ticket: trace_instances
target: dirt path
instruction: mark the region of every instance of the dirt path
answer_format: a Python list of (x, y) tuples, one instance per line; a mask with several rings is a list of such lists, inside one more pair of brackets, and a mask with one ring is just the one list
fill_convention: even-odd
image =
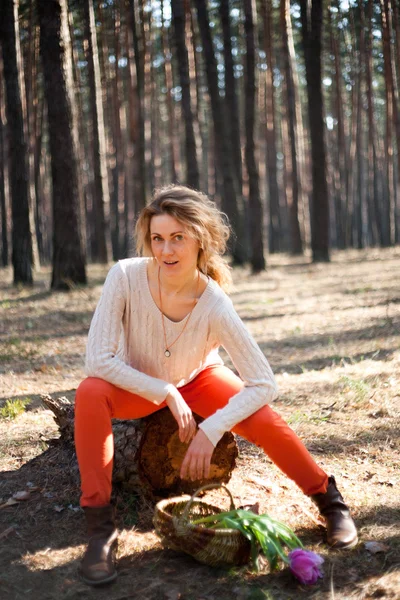
[[(162, 549), (151, 527), (152, 506), (139, 505), (134, 498), (117, 497), (121, 540), (119, 548), (120, 577), (115, 586), (92, 591), (78, 580), (76, 570), (84, 543), (83, 515), (79, 509), (73, 459), (51, 442), (58, 434), (50, 412), (41, 406), (40, 393), (71, 397), (83, 374), (83, 357), (88, 326), (107, 270), (95, 266), (90, 268), (90, 287), (66, 293), (48, 293), (49, 271), (42, 271), (33, 289), (15, 289), (10, 286), (11, 272), (0, 269), (0, 410), (8, 400), (28, 400), (27, 409), (13, 420), (0, 418), (0, 497), (4, 503), (17, 491), (36, 488), (26, 501), (0, 509), (0, 597), (18, 600), (24, 598), (56, 600), (90, 598), (113, 600), (136, 598), (154, 600), (262, 600), (400, 598), (400, 502), (399, 498), (400, 360), (400, 249), (335, 254), (331, 264), (313, 266), (305, 259), (272, 256), (268, 273), (253, 278), (244, 270), (236, 270), (233, 303), (269, 359), (276, 374), (281, 394), (274, 406), (296, 431), (325, 470), (334, 473), (360, 527), (361, 541), (355, 549), (341, 554), (326, 551), (314, 508), (293, 483), (279, 473), (259, 449), (241, 441), (241, 457), (229, 486), (238, 504), (259, 500), (262, 512), (267, 512), (294, 528), (309, 549), (319, 552), (325, 559), (325, 578), (311, 588), (300, 587), (288, 572), (251, 574), (247, 569), (216, 570), (198, 564), (183, 556)], [(378, 553), (369, 552), (364, 543), (373, 541), (382, 544)], [(213, 500), (224, 505), (223, 495), (213, 493)]]

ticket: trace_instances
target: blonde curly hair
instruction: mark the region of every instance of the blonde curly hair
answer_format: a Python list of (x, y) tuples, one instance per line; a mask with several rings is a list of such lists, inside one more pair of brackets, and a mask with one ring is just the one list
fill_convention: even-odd
[(200, 247), (197, 264), (200, 271), (214, 280), (227, 292), (230, 288), (232, 280), (230, 267), (223, 256), (225, 252), (230, 234), (230, 229), (227, 216), (219, 210), (215, 204), (203, 193), (185, 186), (172, 184), (155, 190), (151, 203), (140, 212), (135, 229), (137, 250), (139, 255), (152, 257), (150, 231), (150, 223), (153, 216), (163, 214), (167, 214), (173, 217), (185, 226), (187, 230), (198, 242)]

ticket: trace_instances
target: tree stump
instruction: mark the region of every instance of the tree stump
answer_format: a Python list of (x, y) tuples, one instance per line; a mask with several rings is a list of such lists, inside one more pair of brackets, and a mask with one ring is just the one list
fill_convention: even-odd
[[(206, 480), (189, 481), (180, 479), (179, 471), (188, 446), (179, 440), (177, 424), (168, 408), (156, 412), (146, 418), (135, 420), (113, 420), (112, 425), (114, 440), (114, 456), (113, 483), (120, 485), (126, 491), (138, 493), (147, 498), (153, 499), (187, 493), (191, 494), (202, 485), (212, 482), (227, 483), (235, 466), (238, 453), (236, 442), (232, 433), (226, 432), (214, 450), (211, 463), (210, 478)], [(42, 395), (42, 400), (46, 407), (52, 411), (60, 432), (60, 443), (69, 445), (73, 444), (74, 412), (73, 404), (66, 397), (52, 398), (48, 395)], [(195, 421), (199, 424), (203, 419), (194, 414)]]

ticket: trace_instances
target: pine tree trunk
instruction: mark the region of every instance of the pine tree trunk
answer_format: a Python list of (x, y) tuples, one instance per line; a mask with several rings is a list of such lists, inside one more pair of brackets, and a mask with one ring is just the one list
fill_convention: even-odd
[(0, 21), (0, 34), (2, 46), (3, 64), (3, 70), (6, 94), (6, 113), (8, 134), (10, 142), (8, 146), (9, 150), (9, 178), (11, 201), (12, 223), (12, 259), (14, 284), (32, 284), (33, 280), (32, 269), (33, 258), (32, 245), (32, 237), (30, 228), (29, 201), (29, 173), (28, 150), (26, 130), (24, 126), (24, 113), (23, 104), (25, 100), (24, 95), (18, 20), (18, 0), (3, 0), (2, 7), (2, 15)]
[[(390, 89), (387, 93), (387, 100), (391, 95), (392, 107), (392, 122), (391, 126), (394, 130), (395, 144), (397, 151), (397, 169), (393, 168), (393, 197), (391, 201), (391, 217), (393, 220), (391, 227), (391, 243), (399, 243), (400, 233), (399, 229), (400, 225), (399, 219), (400, 215), (400, 127), (399, 102), (399, 92), (394, 57), (395, 47), (392, 43), (393, 35), (393, 10), (392, 5), (397, 0), (383, 0), (383, 38), (384, 50), (385, 78)], [(397, 32), (400, 26), (397, 22)], [(397, 10), (396, 17), (400, 16)], [(396, 44), (400, 44), (399, 39)], [(388, 43), (385, 42), (388, 37)], [(394, 152), (394, 147), (391, 151)]]
[(146, 183), (149, 189), (153, 190), (155, 186), (154, 177), (154, 170), (151, 158), (151, 144), (152, 140), (151, 121), (152, 106), (151, 103), (152, 80), (151, 76), (152, 48), (152, 34), (151, 30), (152, 16), (152, 10), (144, 11), (145, 0), (138, 0), (141, 29), (141, 37), (143, 57), (143, 106), (145, 154), (147, 179)]
[(229, 137), (232, 156), (232, 160), (234, 167), (234, 174), (237, 179), (238, 192), (242, 193), (242, 161), (241, 146), (240, 123), (236, 81), (234, 75), (234, 64), (232, 52), (232, 35), (230, 17), (230, 5), (229, 0), (220, 0), (219, 5), (220, 18), (223, 32), (223, 47), (225, 74), (225, 103), (228, 117), (227, 120), (228, 129), (227, 133)]
[(246, 50), (245, 89), (245, 122), (246, 138), (245, 153), (246, 165), (249, 181), (249, 211), (251, 242), (251, 258), (250, 260), (253, 273), (257, 273), (265, 269), (265, 262), (263, 244), (263, 209), (260, 195), (259, 184), (259, 176), (255, 156), (255, 143), (254, 139), (255, 131), (256, 82), (255, 77), (255, 28), (254, 23), (256, 16), (254, 0), (244, 0), (245, 24)]
[(286, 96), (288, 115), (288, 123), (290, 146), (290, 167), (287, 172), (289, 187), (287, 194), (289, 214), (290, 244), (290, 250), (293, 255), (298, 255), (303, 253), (303, 246), (301, 236), (299, 218), (300, 173), (299, 164), (299, 155), (298, 150), (299, 144), (297, 126), (296, 104), (298, 101), (293, 75), (294, 63), (294, 49), (292, 35), (292, 30), (290, 12), (290, 4), (289, 0), (281, 0), (281, 28), (283, 39), (283, 56), (286, 84)]
[(392, 18), (392, 32), (395, 42), (395, 47), (393, 50), (392, 71), (393, 70), (395, 94), (395, 100), (397, 108), (397, 126), (396, 130), (397, 162), (397, 193), (396, 216), (395, 244), (400, 244), (400, 111), (400, 49), (400, 0), (392, 0), (392, 7), (393, 11)]
[(114, 71), (112, 75), (112, 108), (114, 155), (114, 164), (112, 170), (113, 189), (111, 202), (112, 208), (113, 229), (112, 231), (113, 259), (117, 260), (124, 257), (123, 245), (123, 225), (122, 216), (124, 213), (124, 192), (125, 182), (124, 159), (124, 152), (121, 123), (120, 88), (121, 88), (119, 59), (121, 58), (121, 15), (118, 3), (113, 6), (113, 43), (115, 59), (114, 66)]
[[(159, 496), (167, 497), (184, 493), (192, 493), (206, 482), (198, 481), (181, 480), (179, 476), (180, 467), (188, 446), (180, 442), (176, 422), (169, 409), (163, 409), (146, 418), (135, 420), (113, 420), (114, 452), (113, 482), (121, 485), (123, 489), (132, 492), (138, 492), (147, 497), (152, 498)], [(238, 455), (238, 450), (233, 434), (226, 432), (214, 450), (211, 463), (210, 480), (227, 484), (235, 466), (235, 460)], [(52, 411), (60, 432), (60, 440), (63, 445), (70, 448), (74, 438), (74, 414), (73, 405), (64, 397), (53, 399), (48, 395), (43, 395), (42, 400), (48, 409)], [(200, 423), (203, 419), (194, 414), (196, 422)]]
[(334, 93), (332, 104), (332, 113), (337, 121), (337, 142), (335, 146), (332, 150), (333, 156), (332, 160), (334, 170), (337, 171), (334, 189), (335, 214), (336, 218), (336, 242), (338, 248), (345, 248), (345, 211), (347, 203), (348, 191), (348, 179), (347, 175), (348, 161), (348, 155), (345, 135), (343, 106), (342, 83), (342, 72), (340, 56), (337, 38), (337, 31), (333, 23), (333, 17), (330, 7), (328, 10), (328, 23), (332, 53), (334, 57), (334, 80), (335, 84)]
[(93, 175), (93, 184), (92, 188), (96, 245), (97, 254), (93, 258), (100, 263), (107, 264), (108, 258), (107, 236), (108, 232), (107, 214), (109, 210), (109, 198), (108, 179), (106, 161), (106, 146), (103, 111), (100, 71), (96, 30), (93, 4), (93, 0), (84, 0), (85, 34), (87, 45), (86, 57), (88, 66), (88, 82), (92, 137)]
[(358, 152), (357, 153), (357, 188), (354, 229), (355, 227), (355, 240), (357, 249), (362, 249), (365, 245), (365, 217), (366, 213), (365, 208), (365, 191), (366, 187), (364, 183), (365, 179), (364, 170), (365, 148), (364, 137), (364, 120), (365, 114), (363, 101), (364, 81), (363, 58), (365, 55), (365, 35), (364, 28), (360, 25), (358, 57), (358, 83), (357, 90), (358, 100), (357, 131), (356, 135)]
[(38, 105), (37, 98), (38, 74), (38, 56), (39, 32), (35, 22), (33, 2), (27, 15), (28, 23), (28, 35), (25, 44), (25, 63), (24, 72), (25, 76), (24, 80), (25, 98), (24, 104), (26, 108), (24, 112), (24, 118), (28, 151), (28, 158), (29, 180), (28, 186), (29, 200), (29, 212), (30, 228), (32, 240), (32, 251), (33, 263), (35, 270), (40, 271), (40, 259), (38, 247), (37, 230), (35, 222), (36, 206), (37, 202), (35, 184), (35, 165), (34, 161), (35, 157), (34, 149), (35, 145), (35, 123)]
[[(125, 23), (126, 53), (128, 60), (127, 68), (128, 82), (128, 96), (127, 100), (128, 112), (128, 136), (130, 147), (127, 158), (127, 180), (129, 184), (129, 196), (127, 200), (128, 214), (128, 225), (127, 229), (131, 234), (134, 229), (134, 224), (135, 212), (138, 207), (142, 208), (143, 189), (145, 173), (140, 173), (141, 165), (141, 161), (139, 155), (139, 118), (141, 110), (141, 103), (138, 90), (137, 65), (135, 60), (134, 43), (134, 39), (131, 22), (131, 12), (132, 8), (125, 2)], [(133, 252), (133, 248), (126, 253), (126, 256), (130, 256)]]
[(123, 21), (123, 31), (124, 55), (127, 59), (127, 64), (125, 70), (125, 86), (126, 102), (124, 103), (125, 121), (125, 154), (124, 159), (125, 181), (125, 200), (124, 204), (125, 222), (124, 253), (125, 257), (134, 255), (135, 251), (133, 235), (135, 220), (135, 198), (140, 192), (140, 180), (138, 174), (139, 166), (137, 152), (138, 126), (137, 128), (138, 105), (136, 66), (134, 58), (133, 41), (132, 31), (129, 23), (130, 17), (128, 2), (122, 1)]
[(40, 27), (40, 46), (45, 86), (45, 94), (48, 110), (49, 139), (52, 164), (53, 204), (53, 267), (51, 289), (68, 289), (75, 284), (86, 284), (86, 272), (79, 218), (79, 195), (76, 146), (76, 138), (74, 134), (74, 105), (70, 41), (69, 37), (66, 0), (38, 0), (37, 4)]
[(235, 263), (243, 264), (245, 260), (245, 249), (243, 225), (238, 206), (238, 192), (234, 176), (225, 118), (226, 116), (222, 109), (221, 99), (219, 94), (217, 64), (214, 52), (206, 0), (194, 0), (197, 11), (198, 21), (204, 53), (208, 90), (210, 97), (214, 129), (215, 156), (218, 166), (218, 173), (222, 180), (222, 191), (221, 208), (228, 216), (233, 230), (236, 235), (236, 240), (232, 240), (231, 251)]
[[(167, 127), (167, 135), (163, 136), (164, 140), (162, 154), (164, 156), (164, 148), (166, 149), (165, 153), (168, 157), (167, 179), (175, 184), (178, 180), (177, 171), (177, 167), (179, 160), (179, 152), (177, 136), (177, 129), (175, 121), (175, 114), (173, 96), (172, 96), (174, 86), (172, 68), (172, 58), (173, 54), (170, 50), (168, 36), (166, 30), (164, 10), (164, 1), (161, 0), (161, 40), (164, 70), (164, 79), (166, 91), (165, 96), (166, 111), (168, 116)], [(178, 51), (177, 56), (178, 64), (180, 61), (180, 51)], [(182, 101), (184, 93), (183, 86), (181, 82), (182, 92)], [(172, 1), (171, 5), (172, 15), (174, 10)]]
[(326, 262), (330, 260), (329, 253), (329, 203), (326, 176), (326, 157), (324, 136), (325, 126), (323, 116), (322, 76), (321, 54), (322, 40), (323, 5), (320, 0), (300, 0), (303, 42), (305, 57), (310, 134), (311, 144), (312, 182), (311, 219), (311, 247), (314, 262)]
[(144, 69), (141, 57), (143, 55), (136, 24), (138, 12), (135, 6), (134, 0), (129, 0), (130, 27), (132, 32), (134, 54), (136, 69), (136, 74), (137, 114), (137, 138), (135, 150), (135, 155), (137, 167), (137, 180), (135, 198), (135, 208), (138, 213), (146, 204), (147, 193), (146, 188), (146, 173), (145, 150), (144, 102)]
[(266, 135), (267, 167), (269, 206), (269, 249), (270, 253), (281, 251), (281, 218), (279, 204), (279, 198), (280, 196), (277, 175), (277, 156), (276, 133), (275, 105), (274, 66), (272, 47), (272, 0), (265, 0), (260, 3), (263, 21), (264, 35), (263, 35), (267, 66), (266, 75)]
[(201, 156), (201, 169), (199, 166), (199, 185), (200, 189), (207, 193), (208, 179), (206, 125), (205, 122), (205, 103), (203, 99), (204, 95), (201, 90), (198, 54), (195, 49), (197, 45), (197, 37), (194, 25), (194, 20), (192, 8), (189, 0), (184, 0), (185, 16), (185, 39), (188, 52), (190, 91), (193, 114), (193, 126), (194, 130), (198, 161)]
[(186, 18), (184, 6), (184, 0), (171, 0), (171, 5), (173, 22), (176, 53), (176, 58), (178, 63), (179, 77), (180, 85), (182, 89), (182, 110), (185, 127), (185, 142), (186, 172), (186, 184), (198, 190), (199, 186), (199, 173), (196, 149), (196, 143), (194, 131), (194, 118), (191, 103), (190, 82), (188, 52), (185, 36), (186, 24)]
[(377, 192), (377, 183), (378, 171), (376, 141), (376, 134), (373, 93), (372, 76), (372, 20), (373, 0), (368, 0), (367, 9), (367, 16), (366, 55), (366, 84), (367, 104), (368, 126), (368, 160), (367, 164), (368, 182), (367, 197), (369, 218), (372, 241), (373, 245), (382, 243), (382, 234), (381, 213), (379, 207), (379, 198)]
[[(1, 265), (5, 267), (9, 265), (8, 225), (8, 213), (6, 199), (7, 158), (6, 157), (6, 139), (5, 116), (5, 107), (3, 90), (3, 86), (0, 85), (0, 210), (1, 232), (1, 248), (0, 252), (1, 258)], [(0, 51), (0, 81), (3, 81), (3, 66), (2, 57)]]
[(384, 63), (385, 94), (386, 102), (386, 126), (385, 149), (386, 171), (386, 194), (387, 200), (385, 204), (384, 223), (384, 246), (391, 246), (394, 242), (394, 225), (395, 205), (394, 172), (393, 149), (393, 125), (396, 125), (396, 115), (397, 111), (394, 102), (394, 87), (391, 56), (391, 46), (389, 20), (389, 4), (388, 0), (380, 0), (382, 17), (382, 43)]
[(92, 167), (89, 159), (90, 169), (79, 168), (86, 163), (91, 155), (89, 135), (88, 129), (85, 125), (84, 120), (84, 104), (81, 92), (83, 85), (81, 70), (78, 66), (80, 58), (78, 48), (78, 44), (75, 38), (75, 32), (76, 16), (72, 11), (68, 11), (68, 26), (70, 42), (70, 50), (69, 55), (71, 56), (74, 93), (71, 92), (73, 110), (72, 115), (73, 129), (78, 167), (77, 172), (79, 196), (79, 206), (80, 228), (82, 236), (82, 247), (91, 251), (90, 258), (97, 253), (95, 247), (96, 241), (92, 224), (92, 199), (93, 195), (89, 178), (89, 172)]

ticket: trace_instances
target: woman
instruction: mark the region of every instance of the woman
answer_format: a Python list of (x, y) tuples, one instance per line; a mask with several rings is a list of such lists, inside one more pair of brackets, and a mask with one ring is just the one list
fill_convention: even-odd
[[(223, 257), (229, 232), (225, 217), (204, 194), (182, 186), (170, 186), (156, 191), (152, 203), (141, 212), (136, 228), (139, 253), (145, 257), (122, 260), (110, 270), (90, 328), (87, 347), (86, 370), (88, 377), (78, 388), (76, 398), (75, 441), (81, 477), (81, 503), (87, 520), (89, 543), (80, 568), (84, 581), (92, 586), (116, 579), (113, 557), (117, 535), (110, 498), (113, 455), (111, 418), (138, 419), (167, 406), (177, 421), (181, 441), (189, 444), (180, 472), (182, 478), (201, 479), (208, 477), (213, 449), (226, 430), (231, 430), (263, 448), (270, 459), (316, 503), (327, 522), (328, 543), (336, 548), (352, 547), (357, 541), (357, 532), (346, 505), (336, 487), (334, 479), (319, 468), (295, 433), (268, 405), (277, 395), (277, 387), (269, 364), (238, 316), (225, 292), (230, 282), (230, 270)], [(222, 345), (228, 353), (241, 378), (224, 366), (217, 351)], [(198, 413), (204, 420), (197, 429), (192, 413)]]

